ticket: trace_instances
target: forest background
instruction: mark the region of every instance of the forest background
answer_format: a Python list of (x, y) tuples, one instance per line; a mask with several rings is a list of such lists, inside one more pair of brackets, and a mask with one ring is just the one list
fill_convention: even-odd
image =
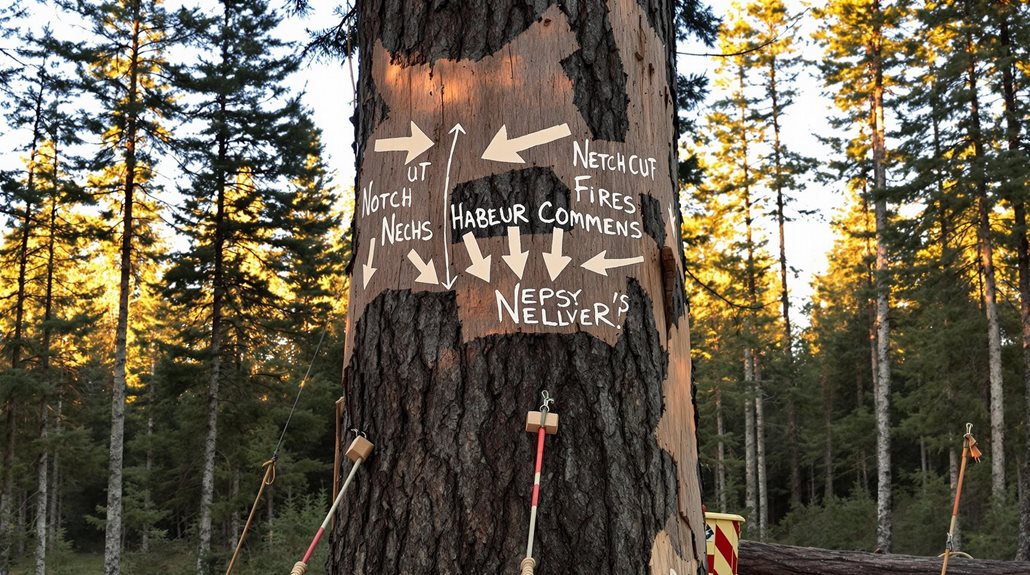
[[(34, 3), (24, 0), (0, 10), (2, 184), (0, 434), (0, 573), (197, 572), (218, 571), (231, 552), (267, 459), (278, 457), (278, 476), (267, 492), (239, 573), (287, 571), (325, 512), (332, 477), (333, 403), (340, 393), (354, 171), (349, 118), (353, 99), (348, 6), (227, 0), (214, 9), (145, 0)], [(1008, 559), (1030, 555), (1030, 270), (1024, 214), (1030, 180), (1030, 7), (1025, 1), (830, 1), (824, 5), (764, 0), (705, 4), (677, 1), (685, 32), (680, 51), (681, 204), (707, 508), (746, 515), (745, 537), (820, 547), (937, 554), (943, 547), (966, 421), (972, 423), (986, 460), (970, 469), (958, 547), (976, 556)], [(288, 435), (280, 431), (303, 385)]]

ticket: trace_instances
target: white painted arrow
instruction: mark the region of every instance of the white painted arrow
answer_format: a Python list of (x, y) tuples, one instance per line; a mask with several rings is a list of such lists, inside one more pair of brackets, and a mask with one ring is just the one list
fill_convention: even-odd
[(580, 266), (597, 274), (607, 276), (607, 269), (641, 263), (644, 261), (643, 255), (629, 258), (615, 259), (606, 259), (606, 250), (602, 251)]
[(502, 125), (482, 155), (482, 159), (510, 163), (526, 163), (519, 153), (533, 147), (549, 143), (571, 135), (571, 131), (567, 123), (541, 130), (509, 140), (506, 125)]
[(363, 275), (363, 288), (367, 288), (368, 283), (377, 270), (377, 268), (372, 267), (375, 250), (375, 239), (373, 238), (370, 245), (367, 263), (362, 265)]
[(408, 259), (416, 268), (420, 274), (414, 281), (418, 283), (424, 283), (438, 286), (439, 282), (435, 267), (431, 258), (425, 263), (413, 248), (407, 255)]
[(564, 229), (555, 227), (552, 232), (552, 244), (550, 253), (546, 252), (542, 254), (549, 275), (552, 281), (556, 280), (562, 272), (571, 261), (571, 257), (562, 255), (563, 241), (563, 237)]
[(521, 251), (521, 235), (519, 226), (512, 226), (507, 228), (508, 236), (509, 255), (502, 255), (502, 258), (515, 275), (521, 280), (528, 259), (529, 251)]
[(412, 120), (410, 126), (411, 136), (388, 138), (380, 138), (375, 141), (374, 148), (376, 152), (395, 152), (399, 151), (408, 152), (404, 163), (407, 164), (434, 145), (433, 140), (426, 135)]
[(483, 257), (473, 233), (469, 232), (462, 237), (472, 263), (465, 271), (481, 279), (486, 282), (490, 282), (490, 268), (492, 256)]
[(447, 164), (447, 169), (445, 174), (443, 215), (444, 229), (443, 237), (444, 241), (445, 269), (446, 278), (443, 285), (447, 289), (451, 289), (455, 282), (458, 276), (451, 276), (449, 253), (451, 246), (450, 233), (451, 229), (451, 225), (449, 217), (449, 210), (450, 176), (453, 158), (457, 140), (458, 140), (458, 133), (466, 133), (465, 129), (458, 123), (448, 132), (454, 135), (451, 145)]

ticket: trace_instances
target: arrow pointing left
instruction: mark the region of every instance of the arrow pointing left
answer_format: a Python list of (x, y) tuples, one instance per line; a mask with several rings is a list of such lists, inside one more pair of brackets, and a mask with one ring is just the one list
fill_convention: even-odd
[(502, 125), (482, 155), (482, 159), (508, 163), (526, 163), (519, 153), (536, 146), (543, 145), (567, 137), (571, 135), (571, 131), (567, 123), (534, 132), (523, 136), (509, 139), (506, 125)]
[(362, 265), (363, 284), (363, 288), (367, 288), (368, 283), (377, 270), (377, 268), (372, 267), (375, 250), (375, 238), (371, 241), (367, 263)]
[(644, 261), (643, 255), (629, 258), (616, 258), (610, 259), (606, 258), (606, 250), (602, 250), (601, 252), (582, 264), (581, 267), (600, 275), (607, 276), (607, 270), (614, 268), (641, 263)]
[(407, 164), (434, 145), (433, 140), (426, 135), (412, 120), (410, 126), (411, 135), (406, 137), (384, 138), (380, 138), (375, 141), (374, 148), (376, 152), (395, 152), (399, 151), (408, 152), (404, 163)]

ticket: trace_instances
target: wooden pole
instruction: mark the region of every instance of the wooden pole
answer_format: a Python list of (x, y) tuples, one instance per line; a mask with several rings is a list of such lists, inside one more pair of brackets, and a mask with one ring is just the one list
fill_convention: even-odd
[[(976, 449), (975, 447), (976, 441), (971, 434), (971, 424), (966, 423), (966, 432), (963, 439), (963, 448), (954, 501), (946, 548), (943, 555), (943, 561), (941, 571), (941, 575), (946, 575), (950, 556), (953, 550), (954, 536), (957, 524), (961, 496), (967, 462), (972, 450)], [(975, 458), (979, 459), (979, 450), (976, 450)]]

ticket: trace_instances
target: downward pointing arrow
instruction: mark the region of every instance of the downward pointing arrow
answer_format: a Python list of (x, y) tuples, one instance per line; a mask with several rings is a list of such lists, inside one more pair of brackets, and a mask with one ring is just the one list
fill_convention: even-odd
[(606, 259), (606, 249), (602, 251), (580, 266), (599, 275), (607, 276), (607, 270), (612, 268), (641, 263), (644, 261), (643, 255), (629, 258), (615, 259)]
[(482, 159), (510, 163), (526, 163), (519, 153), (533, 147), (549, 143), (571, 135), (571, 131), (567, 123), (540, 130), (520, 137), (509, 139), (506, 125), (502, 125), (482, 155)]
[(550, 254), (546, 252), (542, 254), (551, 280), (554, 282), (571, 261), (571, 257), (562, 255), (563, 237), (564, 229), (555, 227), (552, 232), (552, 245)]
[(424, 262), (416, 251), (413, 248), (407, 255), (408, 259), (416, 268), (420, 274), (414, 281), (418, 283), (424, 283), (438, 286), (439, 282), (432, 258), (430, 258), (428, 262)]
[(483, 257), (476, 240), (472, 232), (468, 232), (462, 237), (472, 263), (465, 271), (481, 279), (486, 282), (490, 282), (490, 265), (492, 256)]
[(516, 226), (507, 227), (508, 237), (509, 254), (501, 256), (503, 260), (517, 277), (521, 280), (528, 259), (529, 251), (521, 251), (521, 239), (520, 228)]
[(401, 151), (408, 152), (404, 163), (407, 164), (434, 145), (433, 140), (426, 135), (412, 120), (410, 126), (411, 135), (406, 137), (382, 138), (376, 140), (374, 146), (375, 152), (392, 152)]
[(370, 247), (367, 263), (362, 265), (363, 274), (363, 288), (367, 288), (368, 283), (377, 270), (377, 268), (372, 267), (375, 250), (375, 241), (373, 237)]

